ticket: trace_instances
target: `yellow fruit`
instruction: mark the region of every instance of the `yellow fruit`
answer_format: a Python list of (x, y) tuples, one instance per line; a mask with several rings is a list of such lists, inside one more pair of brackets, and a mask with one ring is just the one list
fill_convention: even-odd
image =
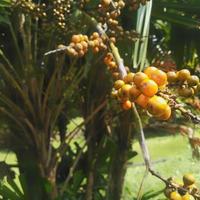
[(167, 106), (167, 103), (165, 99), (159, 96), (155, 96), (157, 95), (153, 96), (153, 97), (149, 99), (147, 107), (148, 112), (153, 115), (158, 116), (162, 115), (164, 113)]
[(146, 96), (151, 97), (157, 93), (158, 91), (158, 86), (154, 81), (150, 79), (145, 79), (147, 80), (143, 80), (141, 83), (139, 88), (142, 93)]
[(140, 87), (141, 82), (145, 80), (149, 79), (147, 75), (145, 73), (141, 72), (138, 72), (134, 75), (133, 80), (133, 81), (137, 87)]
[(183, 177), (183, 181), (185, 186), (189, 186), (194, 184), (195, 183), (195, 179), (193, 175), (189, 173), (187, 175), (186, 173)]
[(131, 72), (129, 73), (125, 76), (123, 80), (124, 80), (125, 83), (129, 83), (133, 82), (133, 78), (135, 74)]
[(169, 83), (175, 83), (177, 80), (178, 76), (176, 72), (172, 71), (168, 72), (167, 73), (167, 79)]
[(180, 194), (176, 191), (175, 191), (171, 193), (170, 196), (170, 200), (182, 200), (182, 198)]
[(199, 81), (199, 80), (198, 76), (194, 75), (193, 75), (191, 76), (187, 79), (188, 86), (189, 85), (190, 86), (194, 86), (198, 85)]
[(151, 78), (152, 74), (156, 72), (158, 69), (158, 68), (151, 66), (149, 67), (147, 67), (144, 71), (145, 74), (150, 78)]
[(123, 80), (116, 80), (114, 84), (114, 87), (117, 91), (119, 89), (125, 84)]
[(129, 95), (129, 90), (130, 90), (132, 86), (128, 84), (124, 84), (121, 88), (121, 93), (123, 97), (128, 97)]
[(179, 71), (177, 75), (178, 75), (178, 80), (183, 81), (187, 80), (190, 76), (190, 71), (186, 69), (183, 69)]
[(171, 116), (171, 108), (168, 104), (164, 111), (164, 113), (159, 116), (154, 116), (159, 120), (164, 120), (162, 121), (168, 120)]
[(111, 0), (101, 0), (102, 5), (105, 6), (109, 6), (111, 2)]
[(182, 196), (182, 200), (191, 200), (191, 195), (188, 194), (190, 193), (186, 193), (186, 194)]

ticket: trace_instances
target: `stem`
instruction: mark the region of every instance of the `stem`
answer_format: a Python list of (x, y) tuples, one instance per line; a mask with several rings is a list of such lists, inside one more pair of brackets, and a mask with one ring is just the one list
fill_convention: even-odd
[(9, 26), (12, 37), (14, 42), (15, 46), (19, 59), (21, 65), (21, 69), (22, 68), (24, 64), (22, 58), (20, 51), (20, 50), (17, 40), (16, 35), (14, 31), (13, 27), (11, 23), (9, 23)]
[(143, 128), (142, 122), (138, 112), (134, 103), (133, 104), (133, 110), (136, 122), (137, 127), (136, 128), (136, 132), (138, 133), (139, 139), (140, 149), (141, 147), (142, 152), (146, 167), (148, 170), (151, 166), (150, 159), (150, 157), (148, 149), (145, 138)]

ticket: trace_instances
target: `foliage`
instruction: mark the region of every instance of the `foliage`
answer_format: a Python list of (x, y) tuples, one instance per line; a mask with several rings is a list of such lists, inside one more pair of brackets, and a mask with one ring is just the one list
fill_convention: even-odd
[[(139, 1), (133, 5), (129, 1), (125, 4), (114, 4), (107, 10), (105, 2), (101, 1), (101, 5), (98, 9), (99, 2), (95, 0), (90, 2), (84, 1), (26, 1), (22, 0), (14, 1), (2, 0), (0, 4), (0, 30), (4, 33), (0, 39), (0, 69), (1, 73), (0, 92), (0, 116), (1, 120), (0, 139), (1, 149), (8, 149), (16, 153), (18, 162), (20, 186), (16, 184), (13, 178), (8, 176), (11, 172), (8, 165), (1, 163), (7, 174), (7, 185), (1, 184), (0, 191), (3, 199), (85, 199), (113, 199), (117, 200), (121, 198), (122, 191), (128, 160), (137, 154), (130, 148), (135, 135), (134, 128), (138, 126), (135, 120), (132, 124), (133, 114), (130, 112), (124, 112), (117, 103), (108, 96), (111, 89), (112, 79), (107, 69), (103, 66), (103, 58), (113, 42), (120, 46), (119, 50), (122, 55), (129, 54), (124, 60), (128, 65), (132, 65), (131, 53), (133, 44), (140, 36), (134, 30), (136, 12), (132, 9), (147, 1)], [(170, 12), (165, 15), (160, 14), (159, 2), (155, 2), (153, 13), (157, 18), (189, 26), (194, 29), (198, 24), (196, 16), (192, 20), (190, 14), (188, 21), (185, 17), (181, 17), (177, 1), (169, 7)], [(106, 40), (95, 32), (98, 21), (105, 25), (106, 35)], [(67, 126), (78, 115), (84, 120), (71, 131)], [(164, 32), (168, 34), (168, 40), (166, 44), (173, 42), (172, 30), (177, 30), (171, 24), (171, 29)], [(182, 61), (178, 62), (181, 66), (183, 62), (190, 62), (183, 56), (174, 55)], [(191, 14), (191, 10), (186, 10), (186, 6), (181, 6), (182, 12)], [(127, 23), (128, 14), (134, 17), (134, 22)], [(160, 6), (168, 9), (168, 5), (164, 0)], [(196, 46), (191, 55), (199, 53)], [(143, 198), (147, 199), (156, 194), (148, 194)], [(192, 7), (196, 13), (198, 1)], [(83, 138), (83, 144), (79, 143), (80, 134)], [(87, 45), (82, 49), (80, 42), (86, 42), (81, 44)], [(144, 30), (143, 38), (149, 31)], [(78, 141), (72, 145), (74, 137)], [(179, 42), (177, 46), (184, 49)], [(143, 62), (146, 54), (142, 54)], [(161, 28), (168, 29), (164, 24)], [(113, 19), (108, 13), (113, 13)], [(176, 21), (171, 20), (175, 15)], [(123, 12), (120, 16), (117, 11)], [(150, 25), (146, 24), (145, 29)]]

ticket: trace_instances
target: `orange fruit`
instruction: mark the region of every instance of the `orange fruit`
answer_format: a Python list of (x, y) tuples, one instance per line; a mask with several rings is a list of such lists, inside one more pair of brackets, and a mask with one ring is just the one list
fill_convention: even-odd
[(160, 115), (164, 114), (165, 111), (168, 105), (167, 104), (166, 100), (163, 98), (159, 96), (155, 96), (157, 95), (154, 96), (151, 98), (150, 99), (147, 106), (147, 109), (149, 113), (156, 116), (160, 116)]
[(140, 87), (139, 87), (141, 92), (145, 95), (149, 97), (151, 97), (157, 93), (158, 91), (158, 86), (155, 81), (154, 81), (150, 79), (145, 79), (147, 80), (143, 80), (140, 85)]
[(141, 72), (138, 72), (134, 75), (133, 80), (133, 81), (137, 87), (140, 87), (141, 82), (145, 80), (149, 79), (147, 75), (145, 73)]
[(148, 70), (148, 68), (146, 69), (147, 71), (146, 73), (148, 73), (148, 77), (156, 82), (158, 86), (162, 86), (167, 84), (167, 74), (163, 71), (156, 68), (157, 69), (156, 71), (153, 67), (150, 68), (153, 68), (153, 69), (149, 70), (151, 69)]
[(149, 67), (147, 67), (144, 71), (145, 75), (146, 74), (150, 79), (153, 73), (154, 74), (158, 69), (158, 68), (151, 66)]
[(133, 78), (135, 74), (131, 72), (127, 74), (123, 79), (125, 83), (129, 83), (133, 82)]
[(159, 120), (164, 120), (162, 121), (167, 120), (171, 117), (171, 108), (168, 104), (164, 111), (160, 116), (154, 116)]
[(124, 110), (128, 110), (131, 109), (132, 105), (131, 101), (129, 100), (125, 100), (127, 101), (122, 102), (122, 107)]
[(176, 72), (172, 71), (168, 72), (167, 73), (167, 79), (169, 83), (175, 83), (177, 80), (178, 76)]
[(111, 2), (111, 0), (101, 0), (101, 3), (105, 6), (109, 6)]
[(150, 98), (142, 94), (141, 94), (136, 98), (135, 103), (137, 104), (143, 108), (146, 108), (149, 100)]
[(113, 79), (115, 79), (116, 80), (120, 78), (120, 76), (119, 72), (114, 72), (112, 73)]
[(171, 193), (170, 196), (170, 200), (182, 200), (182, 196), (176, 191), (175, 191)]
[(134, 85), (130, 88), (129, 93), (129, 97), (131, 101), (134, 101), (141, 93), (139, 89)]
[(75, 43), (79, 43), (81, 40), (81, 39), (80, 35), (73, 35), (71, 39), (71, 41)]
[(188, 78), (189, 80), (190, 75), (190, 71), (186, 69), (181, 69), (183, 70), (178, 71), (177, 76), (178, 76), (178, 80), (183, 81), (187, 80)]

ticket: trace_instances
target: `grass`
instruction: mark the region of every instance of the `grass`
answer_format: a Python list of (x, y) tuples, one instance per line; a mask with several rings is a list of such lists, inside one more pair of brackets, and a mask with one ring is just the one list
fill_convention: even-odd
[[(193, 174), (196, 178), (196, 180), (200, 180), (199, 167), (199, 161), (192, 159), (192, 152), (186, 137), (179, 135), (173, 136), (165, 136), (149, 138), (147, 142), (150, 152), (152, 161), (154, 170), (160, 173), (163, 177), (167, 178), (172, 176), (180, 180), (182, 179), (182, 175), (189, 172)], [(123, 200), (133, 200), (133, 197), (136, 197), (142, 178), (144, 174), (145, 167), (140, 165), (140, 166), (135, 165), (134, 164), (143, 162), (140, 150), (139, 143), (134, 143), (133, 148), (139, 153), (132, 161), (133, 165), (129, 165), (127, 173), (125, 178), (125, 182)], [(155, 177), (149, 175), (145, 180), (142, 192), (146, 193), (151, 191), (154, 192), (164, 189), (165, 185), (161, 181)], [(166, 199), (162, 193), (156, 197), (148, 198), (154, 200), (162, 200)]]
[[(154, 134), (146, 140), (147, 142), (151, 156), (152, 161), (154, 170), (160, 173), (163, 177), (167, 178), (173, 176), (181, 180), (183, 174), (188, 172), (193, 173), (196, 178), (196, 180), (200, 180), (199, 165), (199, 161), (192, 159), (192, 152), (188, 142), (187, 138), (180, 135), (165, 135), (158, 134), (158, 136)], [(123, 195), (123, 200), (133, 200), (137, 195), (138, 190), (144, 173), (145, 167), (144, 167), (140, 149), (138, 142), (133, 143), (133, 149), (137, 151), (138, 155), (129, 161), (128, 169), (126, 175), (125, 179), (125, 183)], [(149, 175), (145, 180), (142, 192), (144, 194), (148, 192), (156, 192), (162, 190), (165, 186), (160, 180), (155, 177)], [(17, 162), (15, 155), (11, 152), (0, 152), (0, 161), (6, 160), (6, 163), (11, 164), (16, 164)], [(78, 118), (73, 122), (68, 125), (68, 129), (73, 130), (76, 126), (82, 122), (82, 118)], [(155, 197), (149, 198), (147, 199), (151, 200), (166, 200), (162, 192), (161, 194)], [(199, 182), (196, 184), (200, 185)], [(18, 172), (15, 167), (16, 172)], [(15, 181), (18, 183), (18, 180)]]

